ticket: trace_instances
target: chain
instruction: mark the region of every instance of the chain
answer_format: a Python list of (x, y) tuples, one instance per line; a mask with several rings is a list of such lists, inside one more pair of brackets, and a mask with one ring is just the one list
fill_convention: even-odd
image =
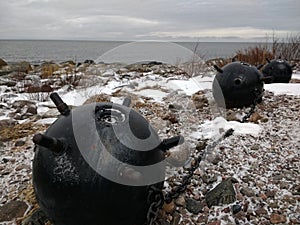
[[(219, 142), (227, 138), (233, 134), (234, 130), (230, 127), (223, 135), (223, 136), (206, 146), (205, 150), (200, 153), (197, 157), (194, 157), (194, 161), (189, 169), (186, 170), (187, 174), (182, 178), (181, 184), (175, 187), (169, 192), (164, 197), (161, 190), (153, 186), (150, 187), (150, 193), (149, 191), (148, 201), (151, 202), (147, 215), (147, 225), (153, 225), (158, 215), (159, 210), (162, 206), (164, 202), (168, 204), (173, 200), (179, 197), (179, 195), (185, 192), (196, 170), (198, 169), (205, 152), (209, 152), (215, 148)], [(246, 122), (254, 112), (259, 99), (259, 91), (256, 89), (254, 89), (254, 95), (255, 97), (252, 104), (251, 103), (250, 109), (242, 119), (242, 123)]]
[(147, 203), (151, 203), (150, 204), (147, 214), (147, 225), (153, 225), (158, 215), (159, 210), (162, 206), (164, 201), (162, 190), (152, 185), (149, 189), (149, 195), (148, 193)]
[(254, 92), (254, 99), (252, 105), (251, 103), (250, 109), (242, 119), (241, 123), (242, 122), (243, 123), (247, 121), (254, 112), (255, 110), (256, 105), (258, 104), (259, 96), (259, 92), (257, 88), (255, 88), (253, 92)]
[(175, 187), (169, 192), (164, 197), (162, 191), (154, 186), (150, 186), (150, 189), (147, 201), (151, 203), (149, 209), (147, 213), (147, 225), (153, 225), (158, 215), (159, 210), (162, 206), (164, 202), (168, 204), (169, 203), (174, 199), (178, 198), (180, 194), (181, 194), (186, 191), (187, 187), (190, 183), (190, 180), (199, 166), (204, 154), (204, 152), (210, 151), (215, 148), (218, 143), (222, 140), (232, 135), (234, 131), (233, 129), (228, 129), (221, 138), (218, 139), (213, 142), (209, 145), (206, 146), (205, 151), (201, 152), (198, 156), (194, 158), (194, 162), (190, 168), (185, 171), (187, 171), (187, 175), (185, 175), (182, 179), (181, 184)]
[(194, 158), (194, 161), (192, 165), (188, 170), (187, 168), (187, 175), (184, 176), (180, 185), (172, 189), (171, 192), (167, 193), (165, 197), (165, 201), (166, 203), (170, 203), (173, 199), (175, 199), (186, 190), (188, 185), (190, 184), (190, 180), (194, 174), (197, 168), (199, 168), (200, 163), (203, 157), (204, 153), (210, 151), (215, 148), (218, 143), (222, 140), (232, 135), (234, 131), (233, 129), (228, 129), (221, 138), (218, 139), (213, 142), (209, 145), (207, 145), (205, 151), (201, 152), (198, 156)]

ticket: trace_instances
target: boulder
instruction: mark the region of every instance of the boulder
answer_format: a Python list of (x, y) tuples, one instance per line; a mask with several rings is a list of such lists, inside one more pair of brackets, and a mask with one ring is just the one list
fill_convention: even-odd
[(19, 120), (26, 119), (32, 116), (37, 114), (37, 107), (34, 103), (34, 102), (29, 101), (25, 100), (18, 100), (13, 103), (12, 106), (15, 110), (15, 111), (12, 115), (14, 114), (14, 119)]
[(33, 70), (33, 68), (29, 62), (23, 61), (12, 65), (12, 68), (11, 68), (13, 72), (19, 72), (17, 73), (22, 72), (28, 74), (29, 72)]
[(3, 69), (1, 68), (8, 65), (7, 62), (6, 62), (2, 59), (0, 57), (0, 69)]
[(88, 59), (83, 62), (86, 64), (95, 64), (94, 60)]
[(12, 126), (16, 125), (16, 121), (9, 119), (3, 119), (5, 120), (0, 120), (0, 131), (8, 127), (12, 127)]

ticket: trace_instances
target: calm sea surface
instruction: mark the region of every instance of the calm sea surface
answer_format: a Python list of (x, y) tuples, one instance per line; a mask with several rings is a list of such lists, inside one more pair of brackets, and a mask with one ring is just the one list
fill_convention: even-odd
[(132, 62), (136, 60), (144, 61), (149, 60), (163, 61), (186, 60), (196, 50), (197, 54), (205, 60), (218, 57), (232, 57), (237, 50), (244, 49), (250, 46), (258, 45), (258, 43), (232, 42), (201, 42), (197, 43), (193, 42), (178, 42), (174, 43), (166, 42), (128, 42), (94, 41), (66, 41), (32, 40), (0, 40), (0, 58), (1, 58), (8, 62), (28, 61), (29, 62), (38, 64), (45, 61), (64, 62), (62, 61), (72, 60), (76, 62), (82, 62), (88, 59), (107, 62)]

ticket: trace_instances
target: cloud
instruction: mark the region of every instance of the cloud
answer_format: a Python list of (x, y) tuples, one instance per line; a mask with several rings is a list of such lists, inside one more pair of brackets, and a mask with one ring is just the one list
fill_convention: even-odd
[(108, 1), (100, 0), (25, 0), (21, 1), (15, 0), (7, 0), (0, 3), (0, 38), (11, 38), (82, 39), (96, 39), (123, 40), (147, 38), (196, 38), (209, 36), (222, 37), (238, 36), (242, 38), (261, 37), (275, 30), (278, 35), (285, 35), (292, 32), (300, 32), (300, 15), (298, 10), (300, 6), (300, 0), (254, 0), (250, 1), (230, 0), (225, 1), (221, 0), (188, 0), (184, 1), (176, 0), (112, 0)]

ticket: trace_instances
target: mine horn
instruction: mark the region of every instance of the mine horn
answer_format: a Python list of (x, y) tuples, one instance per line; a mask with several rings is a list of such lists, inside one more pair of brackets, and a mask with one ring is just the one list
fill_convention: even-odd
[(46, 135), (40, 134), (35, 134), (33, 138), (33, 142), (38, 145), (46, 148), (56, 153), (60, 153), (61, 152), (65, 149), (65, 145), (63, 141), (59, 139), (52, 137), (50, 137)]
[(213, 65), (213, 66), (219, 73), (223, 73), (223, 70), (219, 67), (217, 65)]
[(257, 66), (258, 71), (259, 70), (265, 65), (261, 64)]
[(129, 96), (127, 97), (123, 100), (123, 101), (122, 105), (125, 106), (130, 107), (131, 101), (131, 97)]
[(170, 138), (164, 139), (161, 144), (160, 147), (161, 150), (166, 151), (178, 145), (181, 145), (184, 141), (184, 137), (180, 135), (179, 136), (175, 136)]
[(54, 92), (54, 93), (51, 94), (50, 97), (53, 102), (56, 106), (58, 110), (61, 114), (61, 115), (68, 116), (70, 114), (70, 110), (67, 104), (63, 102), (63, 101), (58, 94)]

